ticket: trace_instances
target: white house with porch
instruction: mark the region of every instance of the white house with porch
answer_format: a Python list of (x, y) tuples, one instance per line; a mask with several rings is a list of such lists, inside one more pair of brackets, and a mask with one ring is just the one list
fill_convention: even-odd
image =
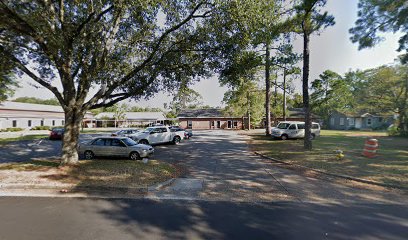
[(128, 127), (135, 126), (140, 127), (147, 126), (155, 124), (168, 124), (168, 120), (163, 112), (127, 112), (123, 113), (120, 117), (113, 112), (103, 112), (96, 115), (92, 121), (87, 121), (87, 127)]

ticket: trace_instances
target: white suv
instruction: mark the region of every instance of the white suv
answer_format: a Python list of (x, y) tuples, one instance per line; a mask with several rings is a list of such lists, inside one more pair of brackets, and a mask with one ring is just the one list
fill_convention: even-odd
[[(272, 131), (272, 137), (275, 138), (280, 138), (284, 140), (291, 138), (304, 138), (305, 134), (305, 122), (286, 121), (288, 122), (280, 122), (277, 127), (273, 128)], [(313, 140), (316, 136), (320, 136), (320, 127), (319, 123), (312, 122), (311, 136)]]

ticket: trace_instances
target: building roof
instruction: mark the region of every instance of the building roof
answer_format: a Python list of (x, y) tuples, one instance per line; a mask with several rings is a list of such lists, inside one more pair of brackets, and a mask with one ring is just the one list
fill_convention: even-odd
[[(8, 101), (0, 102), (0, 111), (1, 109), (0, 117), (4, 117), (13, 118), (13, 117), (20, 118), (28, 118), (32, 117), (39, 118), (64, 118), (64, 112), (61, 106), (49, 105), (41, 104), (25, 103)], [(93, 117), (92, 113), (88, 112), (85, 114), (85, 118), (91, 118)]]
[(363, 118), (370, 117), (389, 117), (393, 116), (393, 114), (381, 113), (375, 113), (364, 111), (354, 111), (338, 112), (337, 110), (337, 112), (346, 116), (347, 117)]
[(178, 114), (177, 118), (239, 118), (241, 117), (237, 117), (225, 116), (225, 115), (222, 109), (213, 108), (211, 109), (193, 109), (183, 110), (182, 112)]
[[(288, 116), (290, 118), (304, 118), (305, 114), (304, 109), (302, 108), (288, 108), (288, 112), (287, 110)], [(315, 114), (311, 113), (311, 117), (314, 118), (319, 118), (321, 117)]]
[[(130, 120), (166, 120), (166, 118), (163, 112), (125, 112), (125, 119)], [(114, 119), (115, 112), (103, 112), (98, 114), (95, 117), (95, 119), (100, 119), (105, 118)]]
[(7, 101), (5, 101), (0, 103), (0, 109), (5, 110), (14, 110), (33, 111), (52, 112), (57, 112), (62, 113), (64, 112), (61, 106), (49, 105), (40, 104), (26, 103)]

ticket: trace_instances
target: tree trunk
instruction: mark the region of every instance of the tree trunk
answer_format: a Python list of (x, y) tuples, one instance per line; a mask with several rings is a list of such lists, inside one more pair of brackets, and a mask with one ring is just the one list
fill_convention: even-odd
[(270, 120), (271, 116), (270, 111), (270, 55), (269, 42), (266, 46), (266, 52), (265, 71), (265, 84), (266, 88), (265, 95), (265, 103), (266, 119), (265, 126), (266, 136), (270, 136), (271, 132), (271, 125)]
[(303, 101), (305, 116), (305, 129), (304, 146), (305, 150), (312, 150), (311, 131), (311, 118), (310, 114), (309, 95), (309, 60), (310, 62), (309, 38), (310, 36), (306, 33), (304, 33), (303, 36), (304, 43), (303, 56), (303, 82), (302, 86), (303, 94)]
[(398, 128), (399, 130), (399, 134), (404, 136), (407, 135), (408, 135), (408, 127), (407, 110), (408, 92), (408, 77), (406, 80), (405, 88), (405, 92), (404, 96), (402, 100), (402, 104), (400, 104), (399, 111), (399, 124)]
[(287, 103), (286, 98), (286, 69), (284, 69), (283, 82), (283, 110), (282, 108), (283, 112), (283, 120), (286, 121), (286, 107)]
[(81, 123), (86, 112), (75, 108), (70, 108), (65, 111), (65, 130), (63, 138), (62, 154), (61, 165), (73, 165), (77, 164), (79, 159), (77, 150)]
[(248, 90), (247, 95), (248, 106), (247, 113), (248, 120), (247, 124), (248, 122), (248, 128), (246, 129), (251, 130), (251, 115), (250, 110), (251, 106), (250, 97), (250, 93)]

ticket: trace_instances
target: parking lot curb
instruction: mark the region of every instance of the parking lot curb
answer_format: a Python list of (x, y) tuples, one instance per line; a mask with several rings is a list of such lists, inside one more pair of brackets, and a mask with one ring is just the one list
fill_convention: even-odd
[(141, 196), (147, 194), (148, 190), (148, 186), (137, 187), (133, 187), (117, 186), (113, 187), (109, 186), (94, 186), (62, 185), (46, 185), (42, 184), (38, 185), (32, 184), (0, 184), (0, 196), (8, 196), (6, 195), (15, 196), (43, 196), (45, 192), (47, 196), (64, 197), (87, 197), (116, 198), (120, 198), (128, 196), (135, 197)]
[(383, 187), (398, 189), (403, 190), (408, 190), (408, 187), (400, 186), (391, 184), (387, 184), (374, 181), (360, 178), (354, 177), (347, 175), (346, 175), (331, 173), (324, 171), (304, 166), (298, 164), (290, 163), (277, 159), (270, 157), (256, 151), (254, 151), (255, 154), (263, 158), (279, 163), (286, 165), (293, 166), (300, 168), (306, 169), (312, 171), (322, 174), (334, 177), (339, 178), (350, 180), (367, 184), (375, 185)]

